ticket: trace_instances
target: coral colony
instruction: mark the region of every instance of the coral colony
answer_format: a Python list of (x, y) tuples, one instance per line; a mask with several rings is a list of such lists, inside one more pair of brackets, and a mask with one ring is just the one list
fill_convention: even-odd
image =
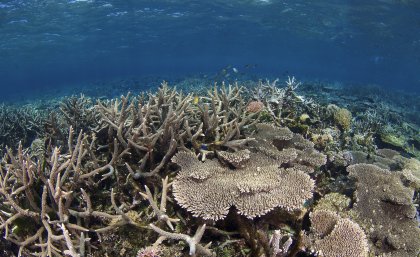
[(398, 134), (394, 125), (384, 124), (385, 112), (380, 114), (368, 108), (362, 113), (348, 105), (322, 103), (322, 95), (313, 98), (296, 92), (302, 85), (290, 77), (282, 87), (277, 80), (245, 85), (216, 85), (187, 93), (171, 88), (164, 81), (158, 91), (124, 96), (113, 100), (93, 99), (85, 96), (65, 98), (46, 105), (16, 107), (0, 106), (1, 126), (0, 205), (1, 256), (68, 256), (77, 257), (100, 256), (261, 256), (274, 257), (297, 256), (353, 257), (376, 256), (415, 257), (420, 251), (420, 228), (416, 218), (420, 183), (420, 167), (415, 132), (412, 147), (406, 143), (411, 133)]

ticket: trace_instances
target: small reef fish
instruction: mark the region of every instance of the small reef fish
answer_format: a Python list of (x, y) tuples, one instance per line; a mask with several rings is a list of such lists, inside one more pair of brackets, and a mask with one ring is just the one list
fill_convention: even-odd
[(252, 69), (257, 67), (257, 64), (247, 64), (243, 66), (245, 67), (243, 68), (248, 69)]
[(195, 105), (197, 105), (199, 102), (199, 97), (198, 96), (194, 96), (193, 103)]

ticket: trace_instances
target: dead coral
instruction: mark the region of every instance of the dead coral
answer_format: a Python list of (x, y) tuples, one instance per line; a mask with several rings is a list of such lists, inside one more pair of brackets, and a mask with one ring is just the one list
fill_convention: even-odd
[(356, 164), (348, 167), (347, 169), (351, 177), (356, 178), (356, 191), (355, 195), (356, 201), (353, 210), (355, 218), (365, 229), (368, 233), (372, 248), (375, 254), (387, 254), (387, 256), (416, 256), (420, 250), (420, 230), (417, 222), (415, 218), (416, 210), (412, 202), (414, 191), (404, 186), (401, 181), (398, 173), (394, 173), (369, 164)]
[(192, 153), (181, 152), (173, 157), (173, 161), (179, 165), (181, 169), (173, 183), (173, 190), (175, 198), (179, 204), (197, 216), (205, 219), (218, 220), (224, 218), (233, 204), (240, 213), (251, 219), (265, 214), (277, 206), (287, 210), (301, 210), (305, 201), (312, 197), (314, 182), (310, 177), (303, 172), (293, 168), (285, 169), (278, 168), (275, 160), (258, 153), (251, 153), (251, 158), (248, 164), (244, 168), (233, 170), (220, 166), (215, 159), (204, 162), (200, 162)]

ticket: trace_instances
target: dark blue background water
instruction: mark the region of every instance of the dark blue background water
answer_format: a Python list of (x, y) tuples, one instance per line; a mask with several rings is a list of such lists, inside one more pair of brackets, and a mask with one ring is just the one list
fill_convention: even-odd
[(123, 0), (117, 1), (84, 1), (36, 0), (20, 1), (0, 0), (0, 77), (1, 99), (6, 99), (13, 95), (29, 95), (38, 90), (47, 91), (51, 88), (65, 87), (118, 78), (160, 75), (164, 78), (199, 73), (215, 73), (228, 65), (237, 68), (240, 72), (257, 74), (263, 77), (290, 74), (301, 80), (319, 79), (346, 83), (377, 84), (385, 88), (394, 88), (420, 92), (420, 1), (394, 1), (390, 0), (374, 1), (305, 1), (301, 0), (273, 1), (230, 1), (226, 0), (206, 1), (158, 1)]

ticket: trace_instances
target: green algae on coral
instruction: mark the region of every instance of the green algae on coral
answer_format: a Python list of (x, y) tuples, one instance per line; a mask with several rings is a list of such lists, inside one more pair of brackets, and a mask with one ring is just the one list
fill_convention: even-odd
[(345, 131), (349, 129), (352, 121), (352, 115), (350, 111), (344, 108), (339, 108), (333, 115), (334, 120), (337, 125), (342, 129)]
[(406, 144), (407, 142), (407, 138), (406, 140), (405, 136), (396, 134), (391, 132), (384, 132), (380, 134), (380, 138), (383, 143), (390, 146), (392, 149), (392, 147), (397, 149), (402, 150)]

